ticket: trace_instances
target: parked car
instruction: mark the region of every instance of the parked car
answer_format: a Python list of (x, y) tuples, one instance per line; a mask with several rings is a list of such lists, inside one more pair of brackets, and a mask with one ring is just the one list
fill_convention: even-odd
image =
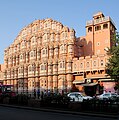
[(67, 95), (70, 99), (70, 101), (72, 101), (83, 102), (85, 100), (91, 100), (93, 98), (89, 96), (86, 96), (85, 94), (78, 92), (72, 92)]
[(98, 99), (101, 100), (113, 100), (117, 98), (117, 94), (115, 93), (104, 93), (95, 97)]
[(4, 96), (5, 98), (5, 96), (9, 97), (13, 97), (17, 95), (16, 94), (13, 90), (13, 85), (0, 85), (0, 96)]

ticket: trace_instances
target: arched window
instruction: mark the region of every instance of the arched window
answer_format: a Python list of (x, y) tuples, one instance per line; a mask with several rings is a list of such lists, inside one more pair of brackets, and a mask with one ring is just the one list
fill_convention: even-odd
[(45, 53), (45, 49), (43, 49), (43, 56)]
[(93, 64), (93, 66), (96, 66), (96, 61), (94, 61)]
[(60, 68), (62, 68), (62, 61), (60, 64)]
[(46, 70), (46, 65), (44, 65), (44, 70)]
[(52, 33), (51, 36), (51, 41), (54, 41), (55, 37), (54, 33)]
[(32, 65), (32, 71), (35, 71), (35, 65)]
[(95, 27), (95, 31), (101, 30), (101, 26), (100, 25)]
[(34, 55), (33, 51), (30, 52), (30, 57), (33, 57)]
[(108, 24), (104, 24), (103, 27), (103, 29), (107, 29), (108, 28)]
[(105, 65), (104, 64), (104, 61), (102, 59), (100, 62), (101, 66)]
[(76, 63), (75, 65), (74, 63), (74, 69), (78, 68), (77, 67)]
[(41, 70), (43, 70), (44, 65), (41, 65)]
[(80, 68), (83, 68), (83, 63), (80, 63)]
[(23, 60), (23, 54), (20, 55), (20, 60)]
[(47, 40), (47, 34), (44, 34), (43, 38), (43, 42), (46, 42)]
[(36, 37), (35, 36), (31, 38), (31, 45), (36, 45), (37, 43)]
[(32, 70), (31, 64), (28, 68), (28, 71), (31, 72)]
[(89, 27), (88, 30), (88, 32), (92, 32), (92, 27)]
[(47, 48), (45, 49), (46, 55), (48, 53)]
[(89, 62), (87, 62), (86, 67), (89, 68)]
[(26, 41), (25, 40), (21, 42), (23, 43), (21, 44), (22, 48), (26, 47)]
[(63, 68), (65, 68), (65, 62), (63, 60)]
[(18, 72), (19, 74), (21, 72), (19, 67)]

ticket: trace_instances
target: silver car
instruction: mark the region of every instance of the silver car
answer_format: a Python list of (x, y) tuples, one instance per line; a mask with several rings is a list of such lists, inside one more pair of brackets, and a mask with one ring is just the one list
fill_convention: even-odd
[(91, 100), (92, 98), (92, 97), (84, 95), (83, 93), (77, 92), (72, 92), (70, 93), (66, 96), (70, 97), (70, 101), (81, 102), (83, 102), (85, 100)]
[(98, 94), (97, 99), (102, 100), (112, 100), (116, 98), (117, 96), (117, 94), (115, 93), (105, 93), (100, 95), (99, 96)]

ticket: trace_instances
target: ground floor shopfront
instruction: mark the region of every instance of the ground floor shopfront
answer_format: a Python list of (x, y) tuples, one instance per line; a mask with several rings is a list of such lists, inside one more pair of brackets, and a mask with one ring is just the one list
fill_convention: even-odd
[(79, 89), (80, 92), (84, 92), (86, 95), (93, 96), (99, 94), (105, 93), (106, 92), (110, 92), (114, 93), (118, 91), (114, 89), (115, 85), (115, 81), (113, 79), (107, 78), (109, 79), (105, 78), (100, 78), (102, 79), (96, 79), (98, 80), (94, 79), (96, 80), (92, 79), (88, 80), (90, 79), (80, 80), (74, 80), (73, 84), (75, 85), (77, 89)]
[(84, 92), (86, 95), (93, 96), (97, 94), (101, 94), (105, 92), (118, 92), (114, 89), (115, 85), (115, 81), (110, 79), (111, 78), (105, 79), (107, 78), (95, 79), (91, 79), (75, 80), (71, 80), (73, 79), (76, 77), (74, 76), (70, 76), (72, 79), (69, 80), (71, 81), (62, 80), (62, 78), (58, 79), (59, 78), (58, 76), (53, 79), (55, 80), (50, 79), (46, 80), (48, 79), (46, 77), (41, 79), (37, 78), (24, 78), (20, 79), (8, 80), (4, 81), (4, 84), (14, 85), (14, 91), (20, 94), (20, 93), (27, 94), (32, 94), (33, 96), (34, 88), (37, 92), (38, 88), (41, 92), (46, 92), (50, 91), (51, 92), (64, 94), (62, 93), (68, 93), (72, 91), (77, 91)]

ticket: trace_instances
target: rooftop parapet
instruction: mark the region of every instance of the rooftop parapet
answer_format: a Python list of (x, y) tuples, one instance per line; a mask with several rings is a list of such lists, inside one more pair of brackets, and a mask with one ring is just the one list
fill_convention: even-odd
[(112, 19), (108, 16), (104, 17), (97, 19), (86, 21), (86, 26), (94, 25), (105, 22), (109, 21), (115, 26), (116, 26)]
[(100, 11), (96, 13), (93, 15), (93, 18), (97, 16), (103, 16), (104, 17), (103, 13)]

